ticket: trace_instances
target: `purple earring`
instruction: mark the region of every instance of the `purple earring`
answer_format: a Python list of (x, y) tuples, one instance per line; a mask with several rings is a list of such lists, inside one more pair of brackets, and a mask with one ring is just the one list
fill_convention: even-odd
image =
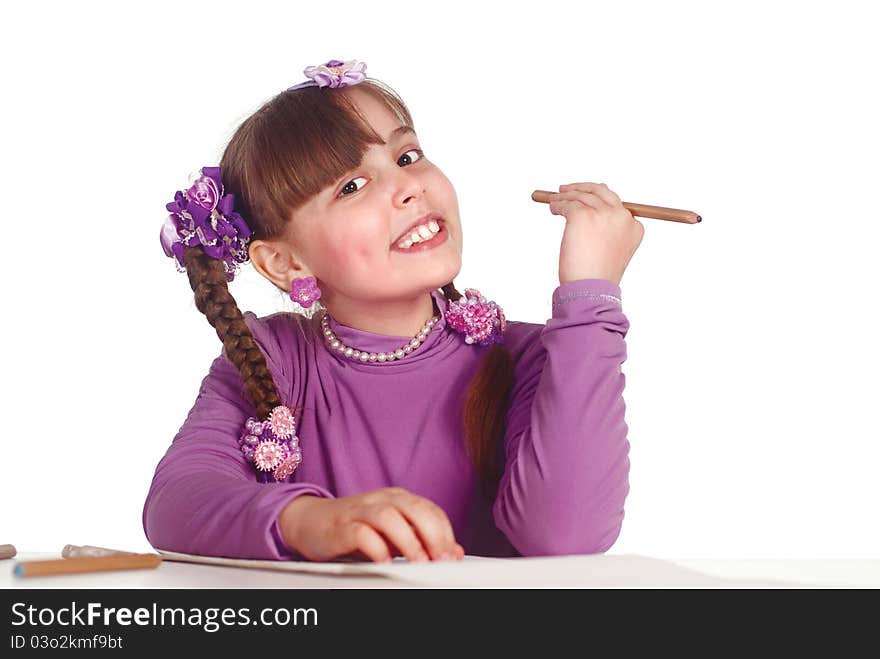
[(314, 302), (321, 297), (321, 291), (317, 286), (315, 277), (307, 277), (303, 278), (296, 278), (292, 280), (290, 295), (291, 300), (306, 309), (312, 306)]

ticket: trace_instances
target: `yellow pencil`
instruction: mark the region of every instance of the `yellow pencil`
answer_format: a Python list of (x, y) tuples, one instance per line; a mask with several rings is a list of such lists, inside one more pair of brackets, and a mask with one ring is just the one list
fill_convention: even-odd
[(161, 555), (149, 553), (141, 554), (132, 553), (104, 556), (75, 557), (49, 560), (19, 562), (15, 565), (14, 572), (15, 576), (22, 577), (118, 570), (155, 568), (161, 564), (162, 560)]

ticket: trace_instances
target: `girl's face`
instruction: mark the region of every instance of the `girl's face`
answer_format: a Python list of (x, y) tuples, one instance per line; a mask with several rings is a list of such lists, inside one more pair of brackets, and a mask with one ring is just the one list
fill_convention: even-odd
[[(402, 124), (389, 110), (366, 93), (352, 89), (352, 99), (373, 129), (386, 141), (387, 145), (370, 145), (360, 165), (324, 190), (298, 210), (289, 226), (289, 243), (302, 270), (291, 272), (291, 277), (314, 275), (322, 292), (321, 302), (329, 308), (363, 308), (378, 304), (403, 305), (452, 281), (461, 269), (462, 236), (457, 197), (452, 184), (421, 150), (418, 138), (413, 132), (400, 130)], [(437, 243), (430, 249), (401, 251), (396, 245), (400, 236), (427, 214), (440, 215), (441, 233), (424, 244)]]

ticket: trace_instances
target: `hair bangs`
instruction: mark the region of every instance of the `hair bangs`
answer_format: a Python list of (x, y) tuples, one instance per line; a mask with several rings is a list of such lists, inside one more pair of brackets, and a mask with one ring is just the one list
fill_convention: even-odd
[[(294, 211), (360, 164), (370, 144), (385, 144), (382, 137), (376, 133), (351, 101), (345, 88), (329, 90), (317, 86), (281, 93), (264, 105), (241, 125), (226, 148), (221, 161), (224, 183), (233, 194), (255, 237), (261, 239), (273, 239), (282, 235)], [(394, 92), (375, 81), (365, 82), (358, 86), (381, 102), (405, 125), (413, 127), (410, 112)]]

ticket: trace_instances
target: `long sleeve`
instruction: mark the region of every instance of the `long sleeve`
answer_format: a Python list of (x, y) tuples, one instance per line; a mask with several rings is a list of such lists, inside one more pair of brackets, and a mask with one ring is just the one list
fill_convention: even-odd
[[(239, 558), (270, 559), (302, 558), (283, 543), (276, 520), (282, 509), (297, 496), (304, 494), (332, 497), (331, 493), (319, 486), (299, 483), (259, 483), (252, 468), (239, 451), (238, 438), (247, 418), (256, 414), (253, 405), (246, 399), (240, 374), (224, 352), (213, 362), (208, 374), (202, 381), (197, 399), (167, 452), (158, 465), (143, 510), (143, 525), (148, 540), (155, 548), (178, 552)], [(278, 349), (267, 328), (262, 328), (253, 314), (247, 313), (246, 318), (255, 339), (266, 356)], [(270, 355), (266, 358), (278, 386), (278, 367)]]
[(553, 293), (552, 315), (535, 340), (526, 346), (517, 363), (504, 443), (505, 467), (493, 509), (494, 522), (519, 552), (524, 556), (601, 553), (610, 548), (619, 535), (624, 515), (624, 502), (629, 490), (629, 446), (623, 396), (625, 378), (619, 366), (626, 360), (625, 336), (630, 326), (621, 308), (620, 289), (612, 280), (582, 279), (561, 284)]

